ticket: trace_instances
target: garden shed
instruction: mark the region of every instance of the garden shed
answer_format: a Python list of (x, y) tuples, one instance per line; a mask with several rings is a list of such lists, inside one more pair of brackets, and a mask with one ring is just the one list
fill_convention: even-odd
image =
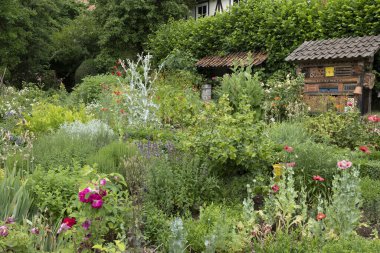
[(304, 99), (310, 108), (312, 112), (322, 112), (333, 108), (339, 112), (343, 112), (350, 106), (357, 106), (363, 114), (371, 111), (372, 90), (375, 83), (375, 71), (374, 62), (375, 56), (380, 48), (380, 35), (374, 36), (354, 37), (312, 41), (306, 41), (289, 55), (285, 60), (297, 63), (297, 73), (302, 73), (305, 75), (304, 92)]
[(254, 67), (263, 65), (263, 64), (268, 57), (267, 53), (261, 52), (235, 52), (237, 53), (232, 53), (222, 56), (207, 56), (199, 60), (196, 64), (197, 70), (206, 76), (210, 79), (210, 84), (205, 84), (202, 88), (202, 97), (205, 101), (211, 99), (211, 95), (212, 83), (211, 79), (214, 79), (214, 77), (220, 77), (226, 74), (232, 73), (232, 69), (235, 64), (239, 64), (241, 66), (247, 66), (251, 65)]

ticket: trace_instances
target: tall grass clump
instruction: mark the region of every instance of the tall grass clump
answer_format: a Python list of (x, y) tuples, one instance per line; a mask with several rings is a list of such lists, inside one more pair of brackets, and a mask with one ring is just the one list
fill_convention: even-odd
[(16, 169), (11, 170), (4, 170), (4, 176), (0, 178), (0, 220), (4, 220), (9, 217), (15, 218), (15, 220), (20, 221), (24, 218), (28, 217), (31, 211), (33, 199), (32, 199), (27, 186), (27, 180), (23, 179), (20, 174), (16, 172)]

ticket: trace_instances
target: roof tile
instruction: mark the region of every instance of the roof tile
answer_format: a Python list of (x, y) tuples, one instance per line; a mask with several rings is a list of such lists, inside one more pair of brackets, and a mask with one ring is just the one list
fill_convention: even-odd
[(375, 36), (353, 37), (335, 39), (322, 40), (314, 41), (306, 41), (290, 54), (286, 59), (286, 61), (299, 61), (319, 59), (338, 59), (349, 58), (370, 57), (377, 53), (380, 48), (380, 35)]

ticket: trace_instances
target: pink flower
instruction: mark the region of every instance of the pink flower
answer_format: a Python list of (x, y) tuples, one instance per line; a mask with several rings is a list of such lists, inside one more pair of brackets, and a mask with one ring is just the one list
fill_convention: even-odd
[(71, 227), (66, 224), (67, 223), (62, 223), (60, 227), (57, 232), (58, 234), (62, 234), (61, 233), (66, 231), (70, 229)]
[(367, 117), (368, 121), (373, 122), (380, 122), (380, 117), (379, 117), (376, 115), (370, 115)]
[(91, 221), (90, 220), (86, 220), (86, 221), (82, 223), (82, 225), (83, 229), (88, 230), (91, 224)]
[(116, 75), (120, 77), (122, 74), (119, 70), (118, 72), (117, 70)]
[(100, 181), (100, 185), (104, 186), (105, 184), (106, 186), (106, 179), (101, 179)]
[(313, 176), (313, 180), (322, 182), (326, 180), (325, 179), (318, 175), (317, 176)]
[(98, 209), (100, 209), (102, 207), (103, 203), (102, 196), (100, 194), (96, 193), (90, 195), (91, 203), (92, 207)]
[(274, 193), (277, 193), (279, 190), (280, 189), (278, 185), (276, 184), (271, 187)]
[(29, 231), (33, 234), (34, 234), (38, 235), (40, 232), (38, 228), (35, 227), (33, 228)]
[(284, 146), (284, 150), (289, 153), (293, 152), (293, 148), (289, 146), (285, 145), (287, 146)]
[(289, 162), (291, 163), (286, 163), (286, 166), (289, 167), (295, 167), (296, 163), (294, 162)]
[(6, 226), (0, 226), (0, 236), (5, 237), (9, 234), (8, 227)]
[(343, 170), (344, 170), (351, 167), (352, 166), (352, 162), (344, 160), (340, 161), (337, 163), (338, 168), (342, 169)]
[(100, 209), (103, 205), (103, 200), (101, 199), (97, 200), (94, 200), (92, 203), (92, 207), (96, 209)]
[[(91, 202), (89, 195), (90, 192), (91, 194), (91, 190), (89, 188), (85, 188), (85, 189), (79, 192), (78, 195), (80, 201), (84, 203), (88, 203)], [(87, 195), (87, 199), (86, 197)]]
[(9, 217), (5, 220), (5, 224), (14, 224), (15, 223), (15, 219), (13, 217)]
[(352, 107), (353, 106), (353, 102), (349, 101), (347, 102), (347, 106)]
[(367, 154), (370, 154), (371, 152), (367, 146), (361, 146), (360, 145), (359, 150)]
[(102, 189), (99, 190), (99, 195), (103, 197), (106, 196), (107, 196), (107, 191)]

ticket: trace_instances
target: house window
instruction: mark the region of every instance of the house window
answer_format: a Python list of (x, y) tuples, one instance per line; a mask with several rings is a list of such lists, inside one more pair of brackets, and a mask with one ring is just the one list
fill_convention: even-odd
[(208, 2), (197, 5), (197, 9), (196, 18), (199, 18), (204, 17), (208, 15), (208, 3), (206, 3)]

